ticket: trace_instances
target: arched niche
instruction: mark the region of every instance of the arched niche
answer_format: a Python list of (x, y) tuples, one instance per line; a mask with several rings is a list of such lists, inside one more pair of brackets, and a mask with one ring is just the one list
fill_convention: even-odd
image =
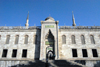
[(50, 50), (54, 52), (52, 53), (55, 53), (54, 49), (55, 45), (53, 44), (55, 44), (54, 37), (50, 29), (45, 37), (45, 44), (46, 48), (46, 52), (47, 54), (49, 50), (50, 52)]

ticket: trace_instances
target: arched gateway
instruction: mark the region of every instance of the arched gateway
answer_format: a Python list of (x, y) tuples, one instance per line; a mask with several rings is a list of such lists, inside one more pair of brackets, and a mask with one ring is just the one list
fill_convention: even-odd
[(48, 17), (44, 20), (46, 21), (41, 21), (41, 26), (42, 24), (41, 29), (41, 40), (40, 53), (40, 60), (45, 60), (43, 59), (49, 58), (50, 60), (50, 57), (54, 57), (55, 55), (55, 59), (58, 59), (58, 21), (55, 21), (52, 17)]
[(50, 30), (49, 31), (45, 38), (46, 51), (46, 58), (49, 59), (55, 59), (53, 58), (55, 54), (55, 53), (54, 49), (55, 51), (55, 47), (54, 43), (55, 45), (54, 37)]

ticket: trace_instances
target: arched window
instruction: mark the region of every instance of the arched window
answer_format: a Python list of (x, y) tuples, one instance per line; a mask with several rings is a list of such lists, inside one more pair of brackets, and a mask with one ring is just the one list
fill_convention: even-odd
[(100, 36), (99, 34), (99, 38), (100, 40)]
[(66, 44), (66, 36), (64, 34), (62, 37), (62, 44)]
[(76, 44), (75, 37), (73, 34), (72, 37), (71, 35), (72, 44)]
[(6, 44), (9, 44), (10, 36), (11, 35), (7, 35), (6, 40)]
[(91, 44), (95, 44), (94, 37), (93, 35), (90, 35)]
[(15, 44), (18, 44), (19, 36), (20, 35), (16, 35), (15, 40)]
[(35, 35), (33, 39), (33, 44), (37, 44), (37, 35)]
[(1, 39), (1, 34), (0, 36), (0, 41)]
[(25, 40), (24, 44), (28, 44), (28, 35), (25, 35)]
[(85, 40), (84, 35), (81, 35), (81, 43), (84, 44), (85, 44)]

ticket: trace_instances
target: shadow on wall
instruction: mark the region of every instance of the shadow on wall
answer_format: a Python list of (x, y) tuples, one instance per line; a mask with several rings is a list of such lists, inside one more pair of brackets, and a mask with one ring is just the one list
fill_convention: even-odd
[[(81, 63), (79, 64), (86, 65), (86, 60), (76, 60), (73, 62)], [(95, 62), (94, 67), (100, 67), (100, 61), (96, 61), (96, 64)], [(92, 65), (92, 60), (91, 63)]]
[[(34, 61), (32, 62), (32, 61), (28, 61), (26, 64), (25, 63), (24, 64), (18, 64), (13, 66), (10, 66), (10, 67), (45, 67), (45, 62), (42, 61)], [(9, 67), (9, 66), (8, 67)]]
[(20, 64), (12, 66), (10, 67), (83, 67), (72, 63), (65, 60), (49, 60), (48, 65), (46, 62), (40, 61), (34, 61), (36, 62), (32, 61), (28, 61), (28, 64)]
[(98, 62), (95, 64), (94, 63), (94, 67), (100, 67), (100, 61), (96, 61)]
[(34, 35), (34, 39), (35, 49), (35, 54), (34, 58), (35, 60), (39, 60), (40, 56), (40, 47), (41, 43), (40, 45), (41, 37), (41, 30), (40, 29), (36, 29), (36, 35)]
[(85, 60), (76, 60), (73, 62), (76, 62), (82, 64), (82, 65), (86, 65), (86, 64)]

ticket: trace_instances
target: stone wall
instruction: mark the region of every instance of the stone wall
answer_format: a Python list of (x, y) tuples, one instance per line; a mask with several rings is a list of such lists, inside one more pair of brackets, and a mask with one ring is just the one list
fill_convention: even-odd
[[(58, 35), (59, 39), (59, 59), (75, 60), (100, 60), (100, 31), (99, 33), (100, 29), (96, 30), (98, 29), (59, 29), (59, 37)], [(96, 49), (98, 54), (98, 57), (93, 57), (92, 53), (92, 49)], [(82, 49), (86, 49), (87, 51), (88, 57), (83, 57), (82, 50)], [(72, 49), (77, 49), (77, 57), (73, 57), (72, 53)], [(94, 36), (95, 44), (91, 44), (90, 37), (90, 35), (93, 35)], [(65, 35), (66, 37), (66, 44), (62, 44), (62, 35)], [(76, 44), (72, 44), (71, 37), (73, 35), (75, 35)], [(82, 44), (81, 41), (81, 35), (84, 35), (85, 39), (85, 43), (87, 44)]]
[[(40, 35), (41, 37), (40, 33), (42, 31), (38, 29), (34, 29), (28, 30), (29, 29), (24, 30), (26, 29), (22, 30), (14, 29), (16, 30), (11, 29), (13, 30), (10, 29), (10, 30), (5, 31), (7, 30), (0, 30), (1, 39), (0, 40), (0, 59), (4, 60), (7, 59), (5, 60), (9, 59), (14, 60), (12, 59), (16, 60), (20, 60), (23, 59), (21, 60), (35, 59), (39, 59), (40, 51)], [(22, 50), (25, 49), (27, 50), (27, 57), (26, 58), (22, 58)], [(7, 53), (7, 57), (4, 58), (2, 57), (3, 49), (7, 49), (8, 50)], [(13, 49), (17, 49), (17, 56), (14, 58), (12, 58), (12, 53)], [(10, 39), (9, 44), (6, 44), (6, 36), (9, 35), (10, 35)], [(19, 39), (18, 44), (15, 44), (15, 36), (18, 35), (19, 35)], [(25, 36), (26, 35), (28, 35), (28, 44), (24, 44)], [(34, 42), (34, 35), (37, 35), (37, 44), (32, 43)]]

